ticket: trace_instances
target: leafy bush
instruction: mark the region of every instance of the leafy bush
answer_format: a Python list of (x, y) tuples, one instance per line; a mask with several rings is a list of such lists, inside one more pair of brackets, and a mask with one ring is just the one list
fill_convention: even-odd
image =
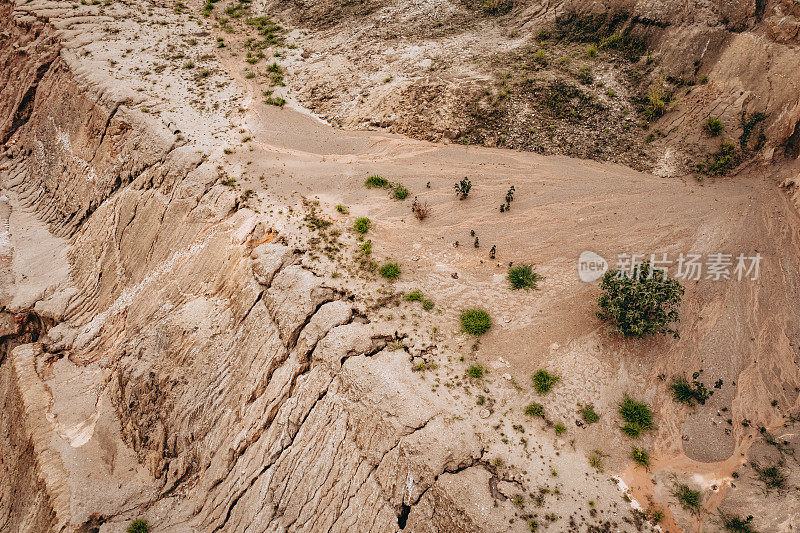
[(684, 376), (680, 376), (674, 378), (670, 387), (672, 392), (674, 401), (692, 406), (696, 402), (703, 405), (710, 395), (704, 384), (696, 380), (691, 383)]
[(486, 372), (486, 370), (483, 366), (478, 364), (479, 365), (473, 365), (468, 368), (467, 373), (471, 378), (478, 379), (482, 378)]
[(364, 255), (370, 255), (372, 250), (372, 242), (371, 240), (367, 240), (361, 244), (361, 250)]
[(660, 117), (665, 113), (667, 105), (670, 99), (670, 95), (666, 91), (661, 83), (655, 84), (655, 83), (649, 87), (643, 113), (648, 120), (654, 120)]
[(710, 176), (722, 176), (733, 170), (739, 163), (740, 157), (734, 144), (729, 142), (723, 142), (720, 147), (719, 151), (709, 155), (705, 161), (696, 164), (696, 168), (699, 173)]
[(341, 213), (342, 214), (349, 214), (349, 209), (345, 206), (341, 204), (338, 204), (336, 208), (337, 212)]
[(544, 410), (543, 405), (535, 402), (528, 405), (524, 408), (524, 414), (528, 416), (535, 417), (544, 417)]
[(735, 533), (756, 533), (756, 530), (750, 525), (754, 517), (751, 515), (743, 519), (738, 516), (728, 515), (726, 513), (720, 512), (720, 516), (724, 528), (728, 531)]
[(559, 435), (563, 434), (566, 430), (567, 429), (565, 425), (564, 424), (559, 422), (554, 425), (554, 430), (557, 435)]
[(721, 121), (717, 118), (710, 115), (704, 125), (704, 130), (711, 136), (717, 136), (721, 134), (723, 130), (723, 125)]
[(380, 267), (379, 271), (381, 276), (387, 279), (391, 280), (395, 280), (399, 277), (401, 272), (398, 263), (388, 262)]
[(406, 296), (406, 301), (417, 302), (421, 302), (423, 309), (427, 311), (433, 308), (434, 304), (432, 300), (428, 299), (419, 289), (415, 289)]
[(533, 267), (530, 265), (524, 264), (516, 267), (509, 268), (508, 275), (508, 279), (512, 289), (518, 290), (519, 289), (534, 290), (538, 289), (538, 282), (543, 279), (541, 275), (533, 271)]
[(403, 200), (407, 198), (409, 194), (408, 189), (401, 184), (397, 183), (399, 184), (394, 184), (392, 191), (392, 195), (395, 199), (399, 200)]
[(649, 407), (644, 403), (636, 401), (626, 394), (619, 405), (619, 412), (626, 424), (621, 428), (626, 435), (637, 439), (643, 432), (651, 430), (654, 426), (652, 413)]
[(544, 49), (540, 49), (536, 51), (533, 57), (533, 60), (537, 63), (543, 66), (547, 66), (547, 62), (546, 53)]
[(369, 218), (365, 217), (359, 217), (355, 222), (353, 227), (355, 231), (361, 234), (367, 233), (371, 227), (371, 222)]
[(453, 186), (459, 199), (463, 200), (467, 198), (471, 189), (471, 180), (467, 177), (465, 177)]
[(589, 465), (593, 468), (602, 473), (604, 469), (602, 461), (602, 456), (596, 451), (591, 454), (588, 458)]
[(369, 176), (365, 182), (365, 186), (368, 188), (385, 188), (389, 186), (389, 181), (386, 179), (378, 175)]
[(617, 332), (629, 337), (642, 338), (650, 334), (659, 333), (663, 334), (670, 333), (678, 339), (678, 332), (670, 325), (679, 320), (678, 309), (685, 288), (676, 280), (668, 278), (663, 271), (651, 268), (649, 262), (645, 261), (630, 276), (617, 270), (610, 270), (603, 276), (600, 287), (603, 292), (598, 301), (601, 310), (597, 312), (598, 318), (613, 323)]
[(560, 380), (559, 376), (550, 373), (543, 369), (539, 369), (534, 375), (532, 379), (534, 389), (538, 394), (543, 395), (549, 392), (556, 383)]
[(589, 424), (596, 423), (599, 419), (599, 415), (595, 411), (593, 405), (589, 404), (590, 405), (583, 406), (581, 410), (581, 414), (584, 421)]
[(490, 316), (486, 311), (478, 309), (470, 309), (462, 312), (460, 316), (460, 320), (463, 332), (478, 336), (484, 334), (491, 328), (492, 324)]
[(633, 460), (638, 464), (648, 469), (650, 463), (650, 459), (649, 454), (645, 449), (641, 449), (633, 446), (631, 455)]
[(145, 520), (141, 519), (138, 519), (131, 521), (126, 530), (127, 533), (149, 533), (149, 525)]
[(589, 58), (593, 58), (597, 57), (598, 51), (597, 45), (595, 44), (591, 44), (587, 49), (587, 55)]
[(693, 490), (684, 484), (676, 484), (672, 493), (684, 509), (694, 512), (699, 512), (701, 505), (701, 492)]

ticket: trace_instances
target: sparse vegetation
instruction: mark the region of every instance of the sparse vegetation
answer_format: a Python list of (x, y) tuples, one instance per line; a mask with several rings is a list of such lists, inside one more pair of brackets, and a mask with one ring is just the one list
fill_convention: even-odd
[(735, 515), (729, 515), (723, 512), (720, 512), (720, 517), (723, 527), (728, 531), (734, 533), (756, 533), (756, 530), (752, 527), (751, 523), (754, 517), (751, 515), (743, 519)]
[(371, 227), (371, 222), (369, 218), (365, 217), (360, 217), (356, 219), (353, 227), (356, 232), (362, 234), (367, 233)]
[(408, 197), (409, 193), (408, 189), (401, 184), (398, 183), (393, 185), (392, 191), (392, 195), (394, 199), (400, 200), (404, 200)]
[(349, 214), (349, 209), (345, 206), (341, 204), (338, 204), (336, 208), (337, 212), (338, 212), (345, 215)]
[(619, 404), (619, 412), (625, 422), (621, 428), (624, 433), (630, 437), (637, 438), (644, 432), (653, 429), (654, 425), (652, 412), (646, 403), (636, 401), (626, 394), (623, 399)]
[(596, 313), (599, 319), (612, 322), (617, 332), (629, 337), (642, 338), (650, 334), (659, 333), (663, 334), (670, 333), (678, 339), (678, 332), (671, 325), (679, 320), (678, 308), (684, 292), (683, 286), (676, 280), (668, 278), (663, 271), (651, 268), (650, 263), (645, 261), (631, 274), (611, 269), (603, 276), (600, 287), (603, 292), (598, 301), (601, 310)]
[(542, 404), (536, 403), (535, 402), (526, 406), (523, 411), (526, 416), (535, 417), (544, 417), (544, 409)]
[(723, 130), (723, 125), (721, 121), (717, 117), (709, 116), (703, 128), (709, 135), (713, 137), (717, 136), (721, 134)]
[(486, 373), (486, 369), (481, 365), (477, 364), (469, 367), (467, 373), (469, 377), (475, 379), (479, 379), (483, 377)]
[(763, 482), (767, 493), (772, 489), (780, 490), (784, 488), (788, 478), (782, 469), (782, 464), (779, 463), (768, 466), (762, 466), (756, 463), (751, 463), (759, 478), (759, 480)]
[(389, 185), (389, 181), (386, 179), (378, 175), (369, 176), (365, 182), (365, 186), (368, 188), (387, 188)]
[(588, 424), (596, 423), (600, 419), (599, 415), (595, 411), (593, 405), (589, 404), (581, 408), (581, 414), (584, 421)]
[(716, 152), (708, 156), (705, 161), (696, 164), (696, 169), (700, 174), (708, 176), (724, 176), (738, 166), (740, 159), (739, 155), (734, 144), (729, 142), (722, 142), (720, 149)]
[(600, 473), (604, 472), (604, 469), (602, 459), (602, 455), (596, 449), (588, 458), (589, 465)]
[(556, 435), (560, 435), (566, 432), (566, 427), (563, 423), (559, 422), (554, 425), (554, 430), (556, 434)]
[(534, 389), (540, 396), (548, 393), (556, 383), (560, 380), (559, 376), (550, 373), (544, 369), (539, 369), (534, 375), (532, 379)]
[(650, 462), (650, 457), (648, 452), (644, 448), (633, 447), (632, 450), (631, 456), (635, 463), (646, 468), (649, 468)]
[(406, 300), (412, 302), (420, 302), (424, 310), (431, 310), (434, 306), (434, 302), (428, 298), (419, 290), (419, 289), (415, 289), (406, 296)]
[(149, 526), (145, 519), (136, 519), (130, 522), (126, 530), (127, 533), (149, 533)]
[(380, 267), (379, 272), (381, 276), (387, 279), (391, 280), (395, 280), (400, 277), (401, 272), (400, 267), (397, 263), (391, 262), (386, 262)]
[(679, 376), (674, 378), (670, 388), (672, 392), (674, 401), (691, 406), (696, 402), (703, 405), (710, 395), (708, 390), (703, 383), (695, 380), (691, 383), (683, 376)]
[(427, 203), (420, 203), (416, 197), (415, 198), (411, 206), (411, 210), (417, 219), (421, 221), (428, 217), (429, 211), (429, 207)]
[(453, 186), (459, 199), (463, 200), (467, 198), (471, 189), (472, 184), (468, 177), (465, 177)]
[(529, 290), (533, 289), (534, 290), (538, 289), (538, 282), (543, 279), (541, 275), (533, 271), (532, 265), (523, 264), (509, 269), (507, 277), (512, 289), (516, 290), (521, 289)]
[(462, 312), (460, 316), (461, 327), (464, 332), (474, 335), (479, 336), (484, 334), (491, 328), (492, 324), (491, 318), (486, 311), (478, 309), (470, 309)]
[(696, 491), (684, 484), (676, 484), (672, 492), (672, 494), (678, 501), (683, 508), (694, 513), (700, 512), (701, 507), (701, 495), (700, 491)]

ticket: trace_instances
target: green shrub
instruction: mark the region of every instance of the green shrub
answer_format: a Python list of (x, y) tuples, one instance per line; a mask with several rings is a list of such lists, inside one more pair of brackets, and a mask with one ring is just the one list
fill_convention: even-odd
[(654, 426), (652, 413), (649, 407), (644, 403), (636, 401), (626, 394), (619, 405), (619, 412), (626, 424), (621, 428), (626, 435), (637, 439), (643, 432), (651, 430)]
[(535, 37), (537, 41), (545, 41), (550, 39), (550, 33), (546, 30), (540, 30), (536, 35)]
[(406, 300), (409, 301), (414, 302), (418, 301), (421, 302), (425, 299), (423, 294), (419, 289), (415, 289), (415, 290), (406, 295)]
[(679, 376), (674, 378), (670, 387), (672, 392), (674, 401), (692, 406), (696, 402), (703, 405), (710, 395), (704, 384), (696, 380), (691, 383), (683, 376)]
[(143, 519), (138, 519), (131, 521), (126, 530), (127, 533), (149, 533), (149, 526), (147, 522)]
[(381, 276), (387, 279), (391, 280), (395, 280), (399, 277), (401, 272), (398, 263), (388, 262), (380, 267), (379, 271)]
[(337, 212), (341, 213), (342, 214), (349, 214), (349, 209), (345, 206), (341, 204), (338, 204), (336, 208)]
[(589, 465), (597, 471), (603, 473), (604, 469), (602, 461), (602, 456), (596, 452), (591, 454), (588, 458)]
[(389, 186), (388, 180), (378, 175), (369, 176), (365, 182), (365, 186), (368, 188), (385, 188)]
[(782, 470), (782, 464), (775, 464), (767, 467), (763, 467), (755, 463), (752, 464), (759, 478), (765, 485), (767, 492), (771, 489), (781, 489), (785, 487), (787, 479), (786, 475)]
[(367, 233), (371, 227), (371, 221), (366, 217), (359, 217), (355, 222), (353, 227), (355, 231), (361, 234)]
[(595, 44), (591, 44), (587, 49), (587, 55), (589, 58), (593, 58), (597, 57), (598, 51), (597, 45)]
[(728, 531), (735, 533), (756, 533), (756, 530), (750, 525), (754, 517), (751, 515), (743, 519), (738, 516), (728, 515), (724, 512), (720, 512), (720, 516), (724, 528)]
[(547, 62), (546, 53), (544, 49), (540, 49), (534, 54), (533, 58), (535, 62), (540, 64), (541, 65), (546, 66)]
[(478, 379), (482, 378), (486, 372), (486, 370), (483, 366), (478, 364), (479, 365), (473, 365), (468, 368), (467, 373), (471, 378)]
[(538, 394), (543, 395), (549, 392), (556, 383), (560, 380), (559, 376), (550, 373), (543, 369), (539, 369), (534, 375), (532, 379), (534, 389)]
[(735, 145), (729, 142), (723, 142), (720, 147), (719, 151), (709, 155), (705, 161), (696, 164), (696, 168), (699, 173), (709, 176), (723, 176), (734, 169), (738, 165), (740, 158)]
[(364, 242), (361, 245), (361, 250), (364, 255), (370, 255), (372, 250), (372, 242), (373, 241), (369, 240)]
[(717, 118), (710, 115), (704, 125), (704, 130), (711, 136), (717, 136), (721, 134), (723, 130), (723, 125), (721, 121)]
[(478, 309), (470, 309), (462, 312), (460, 316), (462, 331), (474, 335), (479, 336), (484, 334), (491, 328), (492, 324), (491, 318), (486, 311)]
[(524, 408), (524, 414), (528, 416), (535, 417), (544, 417), (544, 409), (542, 404), (536, 403), (535, 402), (528, 405)]
[(559, 435), (563, 434), (566, 430), (567, 429), (565, 425), (564, 424), (559, 422), (554, 425), (554, 430), (557, 435)]
[(523, 264), (509, 269), (507, 276), (512, 289), (524, 289), (528, 290), (533, 289), (538, 289), (538, 282), (543, 279), (541, 275), (533, 271), (533, 267), (531, 265)]
[(471, 180), (467, 177), (465, 177), (453, 186), (459, 199), (463, 200), (467, 198), (471, 189)]
[(429, 311), (433, 309), (435, 304), (432, 300), (425, 298), (422, 302), (422, 306), (424, 310)]
[(649, 454), (645, 449), (641, 449), (633, 446), (631, 455), (634, 462), (648, 469), (650, 463), (650, 459)]
[(650, 86), (647, 94), (643, 112), (644, 116), (651, 121), (661, 117), (665, 112), (671, 96), (666, 90), (662, 83), (655, 83)]
[(701, 505), (701, 492), (690, 489), (686, 484), (676, 484), (672, 493), (672, 494), (678, 501), (684, 509), (694, 512), (699, 512)]
[(403, 200), (407, 198), (409, 194), (408, 189), (401, 184), (396, 184), (393, 186), (392, 195), (396, 200)]
[(601, 310), (597, 312), (598, 318), (613, 323), (617, 332), (629, 337), (642, 338), (650, 334), (659, 333), (663, 334), (670, 333), (678, 339), (678, 332), (670, 325), (679, 320), (678, 309), (685, 288), (676, 280), (668, 278), (663, 271), (651, 268), (649, 262), (645, 261), (630, 276), (616, 270), (610, 270), (603, 276), (600, 287), (603, 292), (598, 301)]
[(284, 98), (281, 97), (269, 96), (264, 100), (265, 104), (274, 106), (278, 107), (282, 107), (284, 106), (286, 102)]
[(581, 414), (584, 421), (588, 424), (596, 423), (599, 419), (599, 415), (595, 411), (592, 404), (581, 407)]

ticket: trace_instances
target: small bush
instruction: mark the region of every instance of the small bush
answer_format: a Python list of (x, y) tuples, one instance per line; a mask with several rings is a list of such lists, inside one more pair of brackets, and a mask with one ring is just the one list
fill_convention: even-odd
[(599, 472), (604, 472), (604, 469), (602, 461), (602, 456), (596, 452), (589, 456), (588, 461), (590, 466)]
[(559, 376), (550, 373), (543, 369), (539, 369), (534, 375), (532, 379), (533, 381), (533, 386), (535, 390), (539, 395), (543, 395), (549, 392), (556, 383), (560, 380)]
[(389, 186), (388, 180), (378, 175), (369, 176), (365, 182), (365, 186), (368, 188), (385, 188)]
[(126, 530), (127, 533), (149, 533), (149, 526), (147, 522), (143, 519), (138, 519), (131, 521)]
[(391, 280), (395, 280), (399, 277), (401, 272), (398, 263), (388, 262), (380, 267), (379, 271), (381, 276), (387, 279)]
[(537, 41), (546, 41), (550, 39), (550, 34), (548, 31), (544, 30), (540, 30), (536, 35), (535, 37)]
[(717, 136), (721, 134), (723, 130), (723, 125), (721, 121), (717, 118), (710, 115), (704, 125), (704, 129), (709, 135), (713, 137)]
[(419, 289), (415, 289), (415, 290), (411, 292), (406, 296), (406, 300), (409, 301), (413, 302), (418, 301), (420, 302), (424, 300), (424, 295)]
[(361, 245), (361, 250), (364, 255), (370, 255), (372, 250), (372, 242), (373, 241), (369, 240), (364, 242)]
[(526, 406), (523, 411), (526, 416), (535, 417), (544, 417), (544, 409), (542, 404), (536, 403), (535, 402)]
[(597, 57), (598, 51), (597, 45), (595, 44), (591, 44), (587, 49), (587, 55), (589, 58), (593, 58)]
[(694, 512), (699, 512), (701, 505), (701, 495), (700, 491), (696, 491), (684, 484), (676, 484), (672, 493), (672, 494), (678, 501), (684, 509)]
[(591, 69), (588, 67), (583, 67), (578, 71), (577, 76), (580, 81), (586, 85), (591, 85), (594, 81)]
[(645, 449), (641, 449), (633, 446), (631, 455), (634, 462), (648, 469), (650, 463), (650, 459), (649, 454)]
[(728, 531), (735, 533), (756, 533), (756, 530), (750, 525), (754, 517), (751, 515), (743, 519), (738, 516), (728, 515), (726, 513), (720, 512), (720, 519), (721, 517), (723, 527)]
[(535, 62), (543, 66), (547, 66), (547, 62), (546, 53), (544, 49), (540, 49), (534, 54), (533, 58)]
[(710, 395), (704, 384), (696, 380), (691, 383), (683, 376), (675, 377), (670, 387), (672, 392), (674, 401), (692, 406), (696, 402), (703, 405)]
[(353, 227), (355, 231), (361, 234), (367, 233), (371, 227), (371, 222), (369, 218), (365, 217), (359, 217), (355, 222)]
[(453, 186), (459, 199), (463, 200), (467, 198), (471, 189), (471, 180), (467, 177), (465, 177)]
[(755, 463), (751, 464), (757, 473), (759, 478), (765, 485), (767, 492), (771, 489), (782, 489), (786, 486), (787, 477), (785, 473), (783, 472), (781, 464), (777, 464), (766, 467), (763, 467)]
[(637, 439), (643, 432), (651, 430), (654, 426), (652, 413), (649, 407), (644, 403), (636, 401), (626, 394), (619, 405), (619, 412), (626, 424), (621, 428), (626, 435)]
[(486, 311), (477, 309), (470, 309), (462, 312), (460, 316), (462, 331), (474, 335), (479, 336), (484, 334), (491, 328), (492, 324), (490, 316)]
[(427, 203), (420, 203), (416, 197), (411, 205), (411, 209), (416, 218), (421, 221), (428, 217), (429, 211), (429, 207)]
[(392, 195), (395, 199), (399, 200), (403, 200), (407, 198), (409, 194), (408, 189), (401, 184), (394, 184), (392, 191)]
[(534, 290), (538, 289), (538, 282), (543, 279), (541, 275), (533, 271), (533, 266), (524, 264), (509, 269), (507, 276), (512, 289), (517, 290), (519, 289)]
[(336, 208), (337, 212), (341, 213), (342, 214), (349, 214), (349, 209), (345, 206), (341, 204), (338, 204)]
[(581, 414), (584, 421), (588, 424), (596, 423), (599, 419), (599, 415), (595, 411), (592, 404), (581, 407)]
[(559, 422), (554, 425), (554, 430), (557, 435), (559, 435), (563, 434), (566, 430), (567, 429), (565, 425), (564, 424)]
[(677, 339), (679, 333), (670, 325), (679, 320), (678, 307), (684, 293), (684, 288), (678, 281), (668, 278), (663, 271), (651, 268), (649, 262), (645, 261), (637, 267), (632, 275), (615, 270), (610, 270), (603, 276), (600, 287), (603, 292), (598, 301), (601, 310), (597, 312), (598, 318), (614, 323), (617, 332), (629, 337), (642, 338), (650, 334), (659, 333), (663, 334), (670, 333)]
[(282, 107), (284, 106), (286, 102), (284, 98), (281, 97), (269, 96), (264, 100), (265, 104), (274, 106), (278, 107)]
[(468, 368), (467, 373), (469, 377), (476, 379), (482, 378), (486, 374), (486, 370), (483, 366), (478, 364), (479, 365), (473, 365)]
[(696, 164), (696, 168), (699, 173), (709, 176), (723, 176), (734, 169), (738, 165), (740, 158), (735, 145), (729, 142), (723, 142), (720, 147), (719, 151), (709, 155), (705, 161)]

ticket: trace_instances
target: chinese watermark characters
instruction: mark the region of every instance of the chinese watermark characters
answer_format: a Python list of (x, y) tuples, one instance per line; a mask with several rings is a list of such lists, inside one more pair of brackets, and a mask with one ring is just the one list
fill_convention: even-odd
[[(758, 252), (754, 255), (723, 253), (712, 253), (704, 255), (697, 253), (681, 253), (676, 256), (671, 256), (667, 253), (635, 254), (624, 253), (618, 255), (613, 269), (621, 277), (632, 277), (638, 275), (642, 264), (649, 263), (649, 269), (646, 273), (648, 279), (656, 272), (660, 272), (666, 277), (688, 281), (754, 281), (759, 279), (762, 256)], [(596, 253), (585, 250), (580, 256), (578, 262), (578, 272), (580, 280), (592, 283), (602, 277), (609, 268), (608, 262)]]

